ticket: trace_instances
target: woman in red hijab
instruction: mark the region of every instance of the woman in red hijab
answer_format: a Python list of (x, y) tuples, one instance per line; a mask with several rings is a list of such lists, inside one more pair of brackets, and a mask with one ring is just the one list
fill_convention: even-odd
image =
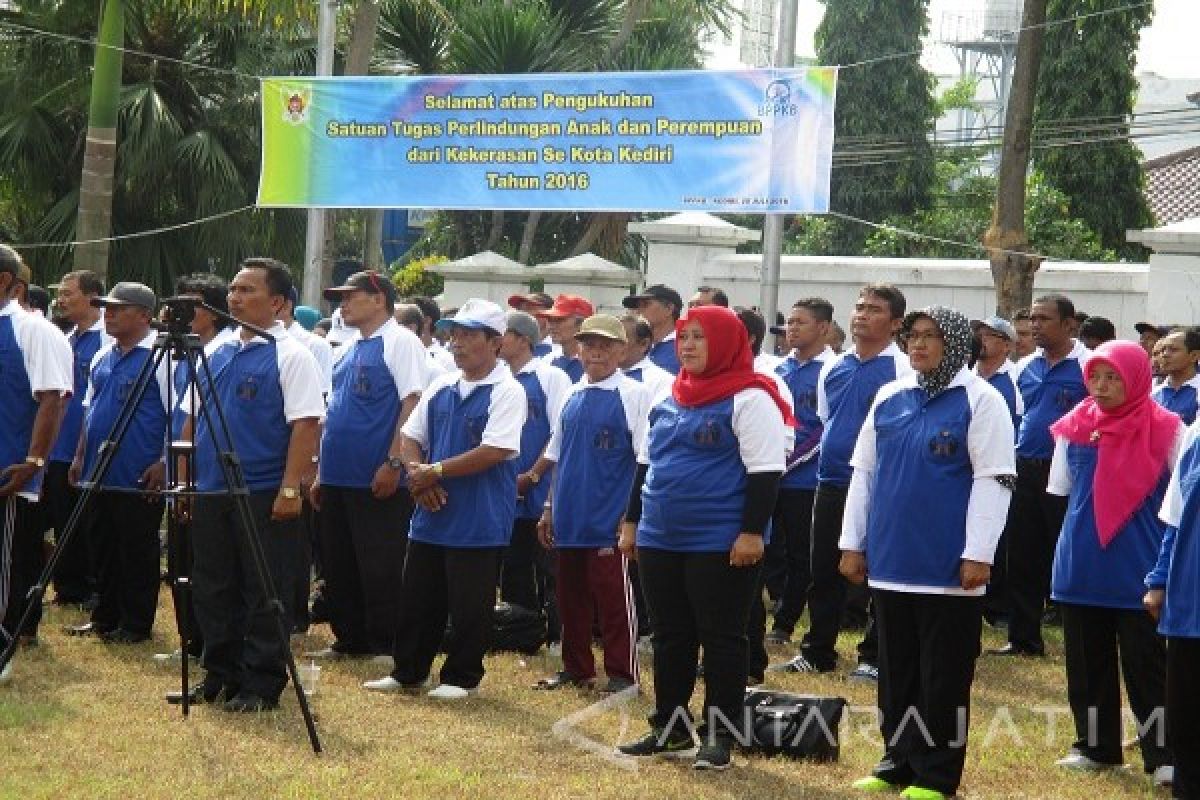
[(791, 413), (772, 378), (754, 372), (747, 332), (738, 317), (726, 307), (707, 306), (690, 309), (676, 324), (677, 350), (681, 368), (670, 397), (651, 410), (649, 431), (620, 539), (620, 547), (630, 558), (636, 558), (653, 629), (655, 706), (649, 734), (618, 749), (632, 757), (694, 751), (689, 701), (695, 685), (697, 659), (702, 646), (705, 680), (704, 735), (693, 765), (699, 769), (727, 769), (731, 764), (732, 743), (745, 732), (730, 728), (742, 724), (747, 662), (746, 628), (753, 594), (759, 584), (764, 539), (793, 430)]
[(1140, 742), (1145, 769), (1160, 786), (1172, 779), (1171, 754), (1165, 746), (1162, 709), (1165, 701), (1165, 648), (1151, 615), (1143, 608), (1144, 577), (1155, 566), (1165, 527), (1157, 516), (1185, 429), (1179, 417), (1156, 404), (1150, 396), (1152, 369), (1145, 351), (1134, 342), (1112, 341), (1102, 344), (1084, 364), (1084, 376), (1090, 395), (1051, 428), (1056, 444), (1047, 492), (1068, 496), (1068, 507), (1053, 564), (1052, 598), (1062, 608), (1068, 692), (1078, 738), (1070, 753), (1057, 763), (1066, 768), (1094, 771), (1122, 764), (1120, 672), (1140, 731)]

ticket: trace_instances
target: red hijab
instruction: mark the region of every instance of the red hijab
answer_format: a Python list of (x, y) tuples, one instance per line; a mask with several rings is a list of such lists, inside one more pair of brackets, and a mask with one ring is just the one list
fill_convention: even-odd
[(707, 363), (703, 373), (694, 374), (682, 368), (675, 379), (672, 391), (674, 399), (681, 405), (691, 407), (709, 404), (729, 397), (746, 388), (757, 388), (766, 392), (779, 408), (786, 424), (793, 427), (796, 423), (787, 403), (780, 394), (776, 383), (768, 376), (756, 372), (753, 367), (753, 358), (746, 329), (735, 313), (727, 308), (716, 306), (702, 306), (687, 310), (676, 323), (676, 337), (691, 320), (697, 322), (703, 330), (708, 349)]
[(1050, 428), (1051, 433), (1075, 444), (1095, 445), (1099, 450), (1092, 495), (1095, 517), (1101, 546), (1106, 548), (1154, 490), (1168, 466), (1168, 459), (1182, 422), (1177, 415), (1162, 408), (1150, 396), (1152, 375), (1150, 361), (1145, 351), (1137, 343), (1113, 340), (1100, 345), (1084, 363), (1084, 373), (1087, 378), (1098, 365), (1108, 365), (1122, 378), (1127, 400), (1116, 409), (1104, 410), (1089, 396)]

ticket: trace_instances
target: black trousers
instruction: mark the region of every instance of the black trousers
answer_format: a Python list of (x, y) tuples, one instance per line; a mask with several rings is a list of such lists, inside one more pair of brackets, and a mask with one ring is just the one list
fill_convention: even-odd
[(80, 525), (63, 547), (61, 536), (77, 501), (79, 493), (68, 481), (69, 462), (52, 461), (47, 464), (44, 480), (43, 499), (46, 505), (47, 524), (55, 530), (55, 540), (60, 552), (52, 577), (57, 602), (82, 603), (88, 601), (97, 588), (97, 573), (95, 567), (94, 549), (91, 544), (89, 526)]
[(504, 551), (500, 584), (500, 596), (504, 602), (543, 612), (547, 617), (548, 642), (555, 642), (561, 639), (561, 624), (558, 611), (556, 586), (557, 560), (553, 552), (542, 547), (537, 537), (537, 519), (527, 518), (516, 518), (514, 523), (509, 547)]
[(335, 636), (337, 649), (345, 653), (386, 654), (392, 651), (407, 541), (408, 524), (413, 511), (411, 496), (403, 487), (387, 499), (376, 499), (369, 489), (322, 486), (319, 534), (323, 564), (326, 600), (331, 628)]
[(764, 597), (765, 581), (764, 570), (760, 570), (759, 584), (753, 593), (747, 627), (747, 676), (762, 680), (769, 662), (769, 658), (766, 648), (765, 640), (767, 620), (767, 612)]
[(965, 761), (971, 690), (981, 631), (981, 598), (871, 590), (879, 634), (879, 676), (878, 697), (886, 752), (873, 772), (888, 783), (919, 786), (953, 796), (959, 786)]
[(702, 718), (710, 736), (741, 738), (744, 734), (743, 704), (747, 665), (747, 626), (755, 591), (761, 596), (761, 567), (730, 567), (728, 551), (713, 553), (691, 553), (639, 547), (640, 576), (653, 628), (655, 704), (651, 725), (664, 727), (690, 721), (689, 702), (695, 686), (697, 658), (702, 647), (705, 678), (705, 698)]
[(492, 635), (496, 580), (503, 548), (454, 548), (410, 540), (404, 564), (399, 613), (393, 648), (394, 668), (392, 676), (402, 683), (413, 684), (425, 681), (444, 637), (448, 616), (453, 622), (453, 633), (447, 644), (447, 655), (440, 672), (440, 682), (468, 689), (476, 688), (484, 675), (483, 658)]
[(1066, 512), (1066, 498), (1046, 494), (1050, 461), (1017, 459), (1017, 479), (1009, 516), (1007, 576), (1011, 605), (1008, 641), (1022, 650), (1039, 653), (1044, 652), (1044, 644), (1041, 633), (1041, 620), (1049, 590), (1054, 551)]
[(1200, 712), (1200, 688), (1195, 677), (1200, 673), (1200, 638), (1170, 637), (1167, 641), (1166, 696), (1166, 713), (1168, 741), (1174, 756), (1174, 771), (1173, 797), (1189, 800), (1200, 800)]
[(1105, 608), (1061, 603), (1063, 622), (1068, 697), (1076, 730), (1075, 749), (1096, 761), (1108, 764), (1122, 763), (1121, 680), (1122, 673), (1130, 706), (1142, 730), (1139, 740), (1146, 772), (1172, 763), (1164, 722), (1166, 695), (1166, 657), (1164, 640), (1157, 634), (1154, 620), (1144, 611)]
[(276, 700), (287, 683), (286, 662), (287, 634), (291, 629), (290, 594), (280, 589), (290, 586), (300, 534), (299, 520), (271, 521), (271, 510), (277, 491), (250, 493), (249, 504), (274, 592), (284, 609), (284, 637), (280, 635), (252, 557), (249, 535), (243, 528), (232, 499), (225, 497), (204, 497), (196, 499), (193, 514), (193, 594), (197, 622), (205, 643), (201, 664), (207, 671), (209, 681)]
[(307, 632), (311, 622), (309, 604), (312, 590), (315, 555), (319, 548), (317, 543), (320, 535), (318, 514), (305, 495), (302, 501), (300, 546), (296, 552), (296, 563), (292, 571), (293, 579), (290, 589), (294, 632), (301, 633)]
[(92, 495), (87, 514), (88, 537), (94, 543), (96, 556), (98, 602), (91, 615), (91, 620), (96, 627), (109, 630), (120, 628), (134, 634), (150, 635), (153, 624), (159, 593), (161, 544), (159, 533), (164, 507), (162, 499), (114, 491), (98, 491)]
[[(771, 624), (774, 630), (792, 634), (804, 610), (811, 580), (811, 529), (815, 490), (791, 489), (780, 489), (774, 516), (773, 534), (768, 549), (764, 571), (770, 570), (772, 564), (783, 569), (776, 592), (771, 592), (771, 596), (779, 601)], [(771, 578), (766, 577), (769, 591)]]
[(40, 603), (35, 608), (21, 631), (15, 630), (29, 603), (28, 592), (37, 581), (44, 566), (44, 553), (43, 546), (45, 530), (43, 510), (40, 503), (32, 503), (24, 498), (11, 496), (0, 501), (0, 569), (0, 617), (3, 621), (0, 643), (7, 642), (8, 637), (20, 635), (36, 637), (42, 613)]

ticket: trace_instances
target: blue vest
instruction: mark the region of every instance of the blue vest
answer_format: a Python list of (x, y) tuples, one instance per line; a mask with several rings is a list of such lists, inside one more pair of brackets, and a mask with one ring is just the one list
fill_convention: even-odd
[(1014, 431), (1019, 431), (1020, 417), (1017, 413), (1016, 388), (1009, 374), (1002, 372), (996, 372), (988, 378), (987, 382), (1000, 393), (1008, 408), (1013, 423)]
[(399, 417), (401, 402), (392, 374), (384, 360), (382, 337), (377, 336), (350, 344), (351, 350), (338, 360), (333, 369), (331, 394), (321, 441), (320, 480), (323, 485), (364, 489), (369, 488), (379, 466), (386, 461)]
[(1071, 443), (1067, 448), (1067, 460), (1072, 482), (1067, 512), (1055, 551), (1052, 576), (1052, 599), (1063, 603), (1141, 611), (1144, 592), (1144, 578), (1155, 565), (1162, 541), (1165, 526), (1157, 517), (1169, 481), (1169, 472), (1163, 476), (1155, 490), (1138, 509), (1130, 520), (1106, 548), (1101, 548), (1096, 525), (1093, 501), (1094, 480), (1099, 448)]
[(647, 355), (653, 363), (673, 375), (679, 375), (680, 365), (676, 350), (676, 339), (671, 339), (658, 342), (651, 346)]
[[(221, 346), (209, 358), (214, 385), (199, 394), (202, 399), (214, 393), (219, 400), (229, 426), (233, 448), (239, 457), (248, 487), (253, 492), (277, 490), (282, 483), (292, 428), (285, 418), (275, 342), (257, 343), (243, 349), (237, 340)], [(196, 468), (198, 488), (202, 491), (226, 490), (227, 486), (214, 448), (206, 414), (197, 409), (195, 419)], [(221, 441), (221, 449), (226, 449), (230, 443)], [(209, 407), (216, 423), (215, 408)]]
[(570, 379), (572, 383), (577, 383), (582, 378), (584, 371), (582, 362), (579, 358), (575, 358), (564, 355), (560, 355), (551, 360), (551, 364), (566, 373)]
[(826, 375), (824, 388), (828, 410), (828, 417), (822, 436), (817, 471), (818, 481), (844, 487), (849, 485), (852, 472), (850, 461), (859, 432), (879, 388), (897, 377), (895, 360), (891, 354), (882, 354), (862, 362), (854, 353), (847, 353), (839, 359)]
[(1166, 591), (1165, 600), (1158, 631), (1165, 636), (1200, 638), (1200, 439), (1196, 439), (1185, 451), (1177, 467), (1183, 504), (1179, 528), (1169, 527), (1164, 538), (1163, 555), (1169, 558), (1169, 566), (1166, 570), (1165, 581)]
[[(794, 357), (789, 356), (775, 370), (782, 377), (792, 394), (794, 416), (796, 420), (794, 450), (803, 453), (820, 444), (824, 427), (817, 413), (817, 381), (823, 365), (822, 361), (813, 358), (801, 366)], [(817, 484), (817, 471), (818, 457), (813, 457), (790, 470), (783, 475), (780, 485), (780, 489), (815, 489)]]
[[(531, 370), (514, 375), (525, 391), (527, 402), (527, 413), (521, 436), (521, 448), (516, 467), (518, 475), (529, 471), (539, 459), (551, 435), (551, 422), (549, 418), (548, 399), (535, 371)], [(538, 484), (531, 487), (524, 497), (517, 501), (516, 519), (537, 519), (541, 516), (550, 488), (551, 481), (545, 475)]]
[(541, 358), (553, 352), (553, 345), (542, 342), (533, 345), (532, 351), (534, 358)]
[(1164, 381), (1152, 394), (1153, 399), (1162, 407), (1180, 416), (1185, 424), (1189, 426), (1194, 422), (1197, 416), (1198, 401), (1195, 387), (1185, 384), (1176, 389), (1171, 388), (1169, 384)]
[(560, 548), (603, 548), (615, 546), (618, 526), (623, 517), (636, 471), (636, 454), (633, 449), (632, 436), (619, 390), (591, 388), (572, 393), (564, 406), (561, 417), (562, 434), (554, 484), (554, 533), (556, 546)]
[[(447, 503), (439, 512), (430, 512), (418, 506), (411, 520), (410, 538), (415, 541), (456, 548), (503, 547), (508, 545), (515, 516), (517, 463), (515, 459), (509, 459), (481, 473), (463, 477), (441, 479), (441, 484), (449, 496)], [(493, 384), (480, 384), (466, 398), (462, 398), (456, 382), (442, 388), (431, 398), (427, 408), (428, 461), (432, 463), (450, 458), (480, 446), (487, 424)]]
[[(0, 316), (0, 469), (16, 464), (23, 463), (28, 454), (34, 422), (39, 411), (39, 404), (32, 394), (31, 383), (26, 369), (22, 352), (16, 339), (12, 316)], [(39, 471), (25, 486), (21, 492), (39, 493), (43, 471)]]
[(968, 447), (968, 433), (972, 415), (967, 389), (953, 386), (930, 399), (922, 388), (901, 390), (880, 403), (875, 410), (876, 470), (869, 509), (866, 551), (869, 576), (875, 580), (937, 587), (960, 588), (960, 563), (966, 540), (967, 508), (974, 478)]
[(1087, 396), (1087, 391), (1078, 359), (1066, 358), (1049, 368), (1045, 356), (1037, 356), (1031, 360), (1018, 376), (1018, 385), (1024, 401), (1024, 411), (1017, 433), (1016, 454), (1019, 458), (1049, 460), (1053, 456), (1054, 442), (1048, 428)]
[(649, 417), (648, 450), (650, 465), (642, 492), (643, 511), (637, 532), (637, 546), (685, 552), (727, 552), (741, 531), (747, 475), (732, 422), (734, 397), (691, 409), (679, 406), (673, 398), (666, 399), (653, 408)]
[(73, 376), (73, 392), (62, 421), (56, 441), (47, 460), (66, 463), (73, 462), (83, 421), (83, 403), (89, 378), (91, 362), (101, 345), (102, 337), (99, 331), (87, 330), (73, 334), (70, 340), (73, 352), (74, 365)]
[[(151, 349), (135, 347), (122, 354), (115, 344), (97, 364), (91, 375), (92, 395), (85, 419), (86, 437), (83, 477), (90, 478), (99, 459), (101, 444), (115, 434), (114, 428), (122, 409), (133, 393), (138, 376), (151, 356)], [(99, 488), (140, 488), (139, 480), (144, 470), (163, 458), (168, 415), (162, 400), (157, 379), (151, 371), (148, 383), (105, 476), (98, 484)]]

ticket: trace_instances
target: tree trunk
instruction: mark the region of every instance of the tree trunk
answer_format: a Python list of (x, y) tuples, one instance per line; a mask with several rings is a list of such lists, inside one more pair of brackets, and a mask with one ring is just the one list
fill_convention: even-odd
[(984, 244), (991, 249), (989, 255), (996, 296), (997, 314), (1009, 319), (1017, 309), (1032, 305), (1034, 274), (1040, 266), (1040, 259), (1030, 255), (1025, 226), (1026, 185), (1037, 83), (1042, 54), (1047, 0), (1026, 0), (1018, 41), (1014, 75), (1008, 103), (992, 224), (984, 236)]
[(606, 58), (607, 61), (612, 61), (628, 43), (634, 34), (637, 24), (645, 14), (648, 0), (627, 0), (621, 28), (609, 45)]
[(570, 252), (569, 257), (574, 257), (589, 252), (593, 247), (609, 220), (611, 213), (595, 213), (591, 217), (585, 231)]
[[(380, 4), (374, 0), (360, 0), (355, 11), (345, 65), (345, 75), (368, 75), (381, 12)], [(364, 247), (364, 262), (367, 269), (382, 270), (387, 266), (384, 262), (382, 247), (384, 210), (380, 209), (367, 210)]]
[[(112, 206), (115, 177), (118, 120), (123, 58), (124, 30), (124, 5), (122, 0), (104, 0), (101, 8), (97, 43), (102, 44), (95, 51), (86, 142), (82, 169), (75, 240), (84, 241), (109, 238), (112, 232)], [(107, 275), (110, 244), (106, 241), (94, 244), (76, 245), (72, 268), (92, 270), (104, 280)]]
[(528, 264), (531, 255), (537, 232), (543, 212), (539, 211), (531, 211), (528, 216), (524, 226), (517, 259), (521, 264)]
[(505, 211), (496, 210), (491, 212), (491, 224), (488, 236), (484, 246), (485, 250), (495, 251), (499, 244), (503, 235), (505, 219)]

